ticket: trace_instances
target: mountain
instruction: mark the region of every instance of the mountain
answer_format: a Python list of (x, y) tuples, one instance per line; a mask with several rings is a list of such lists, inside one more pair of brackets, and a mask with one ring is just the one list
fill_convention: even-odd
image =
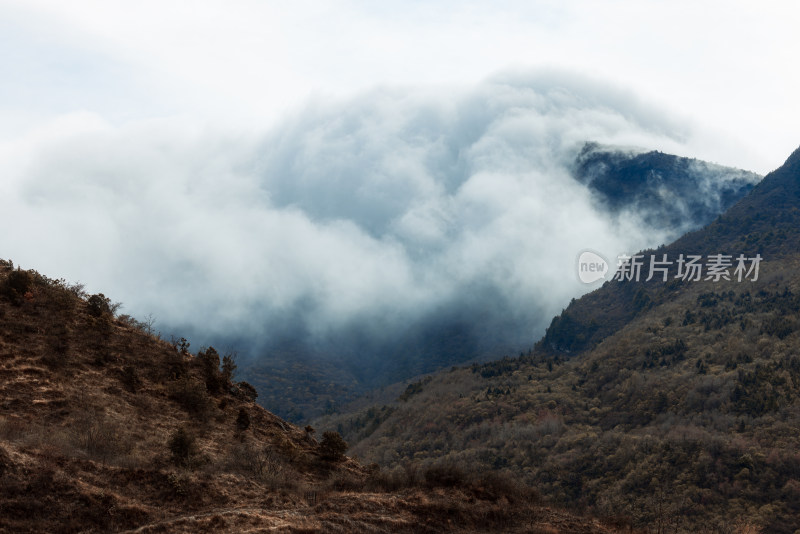
[[(800, 148), (780, 168), (766, 176), (752, 191), (709, 225), (655, 250), (642, 251), (643, 256), (674, 261), (667, 279), (611, 281), (572, 303), (554, 320), (536, 347), (525, 355), (438, 373), (409, 385), (396, 400), (332, 415), (315, 422), (318, 427), (337, 429), (353, 444), (352, 451), (389, 469), (447, 461), (510, 474), (539, 489), (545, 497), (619, 523), (656, 532), (748, 532), (795, 533), (800, 527), (800, 319)], [(729, 280), (702, 275), (700, 280), (676, 278), (679, 256), (701, 255), (705, 261), (718, 254), (762, 259), (757, 278), (753, 272), (739, 281), (731, 265)]]
[[(796, 150), (781, 167), (768, 175), (752, 191), (706, 227), (686, 234), (672, 244), (645, 253), (677, 258), (681, 253), (706, 255), (715, 254), (744, 254), (750, 257), (759, 254), (772, 260), (795, 254), (800, 250), (800, 236), (797, 231), (800, 226), (800, 188), (797, 177), (800, 166), (800, 156)], [(585, 350), (621, 328), (641, 312), (643, 301), (655, 298), (661, 293), (677, 287), (680, 283), (674, 279), (665, 285), (657, 277), (648, 283), (618, 284), (609, 281), (599, 289), (570, 304), (563, 313), (554, 319), (539, 344), (540, 349), (567, 354), (572, 352)]]
[(347, 446), (336, 433), (321, 433), (319, 441), (312, 428), (300, 429), (254, 404), (258, 392), (248, 383), (234, 380), (235, 362), (209, 347), (192, 354), (185, 339), (169, 343), (150, 334), (148, 325), (127, 316), (116, 317), (114, 306), (102, 294), (86, 295), (81, 287), (14, 267), (10, 261), (0, 262), (0, 533), (180, 532), (430, 532), (614, 532), (596, 520), (554, 508), (538, 500), (536, 492), (511, 478), (494, 475), (473, 475), (452, 466), (440, 465), (417, 471), (387, 472), (343, 456)]
[(749, 192), (762, 177), (754, 173), (714, 164), (695, 159), (685, 158), (654, 151), (649, 152), (605, 146), (594, 143), (585, 143), (572, 165), (574, 178), (589, 187), (602, 207), (617, 215), (626, 210), (634, 211), (641, 215), (644, 223), (655, 228), (698, 228), (706, 225)]
[[(533, 332), (543, 331), (552, 312), (544, 301), (527, 304), (522, 308), (509, 302), (507, 293), (487, 282), (474, 282), (467, 295), (459, 294), (449, 306), (441, 306), (410, 324), (379, 328), (367, 323), (354, 325), (322, 344), (309, 342), (309, 336), (289, 333), (285, 341), (262, 350), (259, 356), (249, 361), (243, 374), (265, 394), (259, 399), (263, 406), (292, 421), (301, 422), (331, 411), (370, 390), (454, 365), (497, 358), (504, 353), (528, 349)], [(749, 192), (760, 179), (758, 174), (659, 152), (586, 143), (574, 155), (570, 166), (572, 179), (586, 187), (592, 194), (598, 211), (615, 220), (625, 217), (640, 221), (640, 225), (675, 236), (702, 227)]]

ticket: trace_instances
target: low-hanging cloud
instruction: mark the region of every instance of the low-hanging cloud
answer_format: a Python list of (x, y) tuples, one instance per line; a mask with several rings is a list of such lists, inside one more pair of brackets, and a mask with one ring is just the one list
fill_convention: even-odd
[(387, 346), (419, 351), (418, 339), (437, 332), (467, 332), (472, 354), (532, 345), (554, 313), (587, 288), (579, 285), (573, 269), (576, 253), (588, 247), (612, 255), (666, 242), (687, 228), (643, 226), (635, 211), (613, 217), (595, 204), (589, 190), (570, 176), (569, 169), (585, 141), (679, 152), (690, 133), (624, 91), (571, 75), (541, 72), (505, 74), (473, 87), (378, 89), (347, 100), (315, 100), (263, 136), (214, 130), (176, 118), (114, 126), (87, 112), (66, 116), (2, 149), (0, 157), (7, 176), (0, 185), (0, 207), (6, 218), (0, 254), (50, 275), (81, 281), (123, 303), (126, 312), (141, 317), (152, 312), (164, 332), (191, 332), (196, 345), (220, 339), (238, 340), (240, 353), (257, 355), (280, 343), (300, 343), (316, 356), (384, 358)]

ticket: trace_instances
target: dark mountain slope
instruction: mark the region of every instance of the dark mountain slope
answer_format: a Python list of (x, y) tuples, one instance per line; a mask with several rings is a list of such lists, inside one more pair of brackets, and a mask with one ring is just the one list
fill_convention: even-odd
[[(675, 260), (682, 254), (696, 254), (706, 257), (713, 254), (744, 255), (751, 258), (760, 253), (765, 262), (763, 269), (768, 269), (768, 262), (794, 254), (800, 249), (800, 148), (787, 159), (783, 166), (769, 174), (745, 197), (706, 227), (689, 233), (668, 246), (644, 252), (645, 256), (667, 254), (669, 259)], [(573, 354), (590, 348), (625, 325), (641, 313), (642, 309), (669, 297), (682, 283), (671, 278), (666, 284), (656, 277), (647, 283), (609, 281), (597, 290), (570, 304), (559, 317), (555, 317), (538, 346), (540, 350)]]
[(711, 253), (728, 251), (750, 255), (759, 253), (766, 258), (778, 258), (794, 254), (800, 249), (800, 187), (800, 147), (786, 161), (782, 166), (765, 177), (750, 193), (706, 228), (688, 234), (671, 245), (672, 250), (694, 250)]
[(566, 361), (534, 354), (441, 373), (413, 385), (395, 402), (332, 416), (316, 425), (341, 431), (360, 457), (378, 462), (387, 470), (426, 466), (446, 461), (476, 469), (512, 473), (541, 491), (544, 497), (598, 516), (612, 516), (653, 532), (747, 532), (794, 533), (800, 524), (800, 346), (800, 256), (776, 261), (769, 275), (752, 284), (697, 282), (678, 291), (675, 297), (649, 309), (594, 348)]
[[(543, 329), (552, 312), (537, 309), (533, 302), (529, 309), (509, 304), (508, 296), (490, 282), (470, 288), (470, 295), (459, 294), (453, 301), (400, 328), (380, 329), (380, 336), (369, 323), (357, 324), (314, 346), (309, 343), (309, 334), (289, 333), (287, 342), (265, 348), (249, 362), (244, 376), (264, 393), (258, 402), (272, 411), (295, 422), (305, 421), (344, 404), (366, 391), (454, 365), (496, 357), (502, 353), (529, 349), (529, 341), (521, 333)], [(639, 152), (587, 143), (573, 161), (573, 176), (596, 194), (598, 209), (611, 217), (633, 217), (642, 224), (675, 235), (703, 226), (748, 192), (761, 177), (748, 172), (658, 152)], [(562, 340), (555, 344), (565, 350), (572, 345)], [(563, 328), (571, 336), (573, 331)]]
[[(752, 242), (742, 253), (765, 255), (757, 281), (612, 282), (572, 304), (555, 322), (539, 349), (527, 355), (441, 373), (409, 386), (397, 401), (331, 417), (317, 425), (340, 430), (354, 444), (353, 451), (390, 469), (447, 461), (513, 473), (559, 502), (584, 507), (597, 515), (616, 515), (652, 532), (762, 532), (791, 534), (800, 529), (800, 355), (800, 248), (793, 224), (800, 165), (796, 152), (783, 167), (766, 178), (748, 197), (707, 228), (658, 251), (671, 255), (699, 251), (680, 247), (708, 247), (700, 252), (738, 254), (736, 247)], [(764, 222), (754, 216), (752, 224), (741, 222), (754, 210), (768, 214)], [(574, 349), (569, 355), (551, 344), (557, 342)], [(617, 322), (610, 329), (605, 322), (609, 316)]]
[(616, 215), (626, 209), (637, 212), (646, 224), (655, 228), (697, 228), (706, 225), (749, 192), (762, 177), (754, 173), (655, 151), (637, 153), (618, 148), (601, 146), (596, 143), (586, 143), (576, 158), (573, 169), (575, 178), (589, 187), (604, 208)]

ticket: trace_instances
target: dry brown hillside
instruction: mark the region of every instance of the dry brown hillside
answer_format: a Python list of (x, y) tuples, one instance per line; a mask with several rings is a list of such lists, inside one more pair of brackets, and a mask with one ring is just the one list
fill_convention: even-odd
[(232, 380), (234, 363), (210, 347), (192, 354), (184, 340), (168, 342), (149, 334), (147, 326), (128, 317), (115, 317), (110, 301), (101, 295), (86, 296), (80, 287), (15, 268), (4, 260), (0, 266), (0, 532), (612, 532), (607, 526), (537, 504), (535, 493), (506, 478), (478, 477), (443, 468), (393, 477), (343, 456), (344, 445), (336, 433), (320, 436), (285, 422), (255, 404), (255, 389)]
[(485, 470), (507, 472), (562, 506), (573, 506), (599, 517), (614, 516), (651, 532), (794, 534), (800, 529), (800, 276), (800, 256), (770, 263), (754, 284), (698, 282), (688, 285), (587, 352), (568, 360), (528, 355), (439, 373), (409, 385), (396, 401), (330, 416), (313, 424), (340, 431), (352, 445), (352, 451), (390, 471), (416, 465), (420, 468), (443, 461)]

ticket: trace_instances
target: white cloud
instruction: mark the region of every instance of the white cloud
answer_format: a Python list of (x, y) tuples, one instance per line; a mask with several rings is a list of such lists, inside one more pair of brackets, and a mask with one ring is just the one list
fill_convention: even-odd
[(1, 244), (5, 255), (50, 274), (88, 282), (92, 291), (105, 291), (139, 317), (153, 312), (162, 325), (193, 326), (208, 336), (235, 336), (264, 341), (298, 332), (323, 341), (357, 325), (379, 339), (413, 327), (433, 315), (458, 313), (461, 321), (486, 328), (510, 343), (532, 343), (552, 314), (581, 290), (572, 271), (575, 254), (589, 246), (610, 255), (659, 243), (680, 229), (651, 230), (634, 218), (616, 220), (596, 210), (586, 189), (569, 176), (568, 166), (585, 140), (679, 149), (688, 132), (625, 93), (583, 78), (549, 73), (501, 75), (475, 87), (452, 87), (447, 90), (374, 90), (352, 99), (313, 103), (262, 137), (212, 130), (192, 121), (163, 118), (116, 126), (89, 112), (66, 116), (3, 147), (0, 163), (8, 172), (0, 201), (0, 210), (22, 230), (5, 234)]
[(18, 128), (41, 119), (43, 112), (97, 111), (114, 122), (180, 113), (259, 129), (300, 105), (310, 95), (351, 95), (378, 86), (471, 84), (504, 69), (554, 66), (608, 79), (654, 99), (670, 115), (690, 118), (708, 135), (696, 137), (688, 148), (697, 157), (765, 172), (775, 167), (798, 143), (789, 117), (798, 111), (795, 96), (800, 90), (800, 73), (791, 68), (800, 39), (794, 28), (800, 8), (792, 3), (708, 1), (636, 2), (631, 0), (550, 2), (389, 2), (375, 3), (346, 0), (324, 3), (301, 1), (284, 4), (248, 0), (181, 3), (102, 1), (2, 0), (3, 18), (0, 63), (7, 77), (2, 110), (5, 128)]
[[(197, 325), (207, 332), (270, 336), (283, 329), (305, 329), (322, 339), (360, 323), (376, 331), (426, 320), (427, 314), (458, 312), (474, 321), (482, 306), (508, 314), (515, 326), (494, 334), (531, 340), (547, 317), (580, 291), (571, 271), (576, 253), (588, 246), (609, 255), (667, 241), (671, 229), (656, 233), (631, 219), (608, 220), (565, 172), (575, 149), (586, 140), (650, 147), (765, 172), (779, 165), (796, 144), (793, 125), (800, 75), (792, 66), (798, 43), (797, 8), (785, 3), (705, 2), (424, 2), (300, 1), (284, 4), (251, 0), (178, 2), (0, 0), (0, 169), (0, 211), (20, 229), (0, 236), (0, 254), (53, 275), (81, 280), (123, 302), (134, 314), (154, 313), (162, 324)], [(611, 82), (586, 81), (585, 73)]]

